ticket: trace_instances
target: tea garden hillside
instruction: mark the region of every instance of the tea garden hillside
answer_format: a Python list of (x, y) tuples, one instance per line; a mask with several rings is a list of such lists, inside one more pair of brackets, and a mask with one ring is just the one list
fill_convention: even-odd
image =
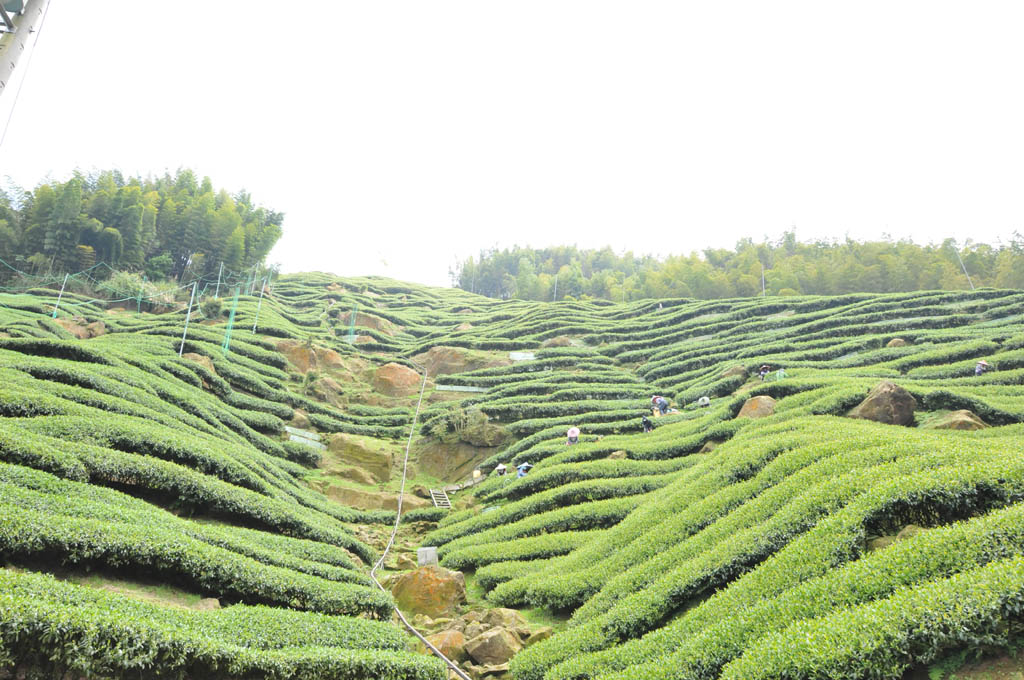
[[(460, 570), (487, 606), (541, 612), (555, 622), (551, 636), (518, 648), (507, 666), (486, 669), (463, 655), (459, 668), (483, 678), (899, 678), (934, 669), (961, 653), (1001, 654), (1018, 644), (1024, 583), (1024, 292), (1006, 289), (634, 302), (493, 300), (456, 289), (434, 289), (386, 279), (300, 274), (215, 295), (184, 290), (155, 306), (113, 301), (53, 286), (0, 294), (0, 677), (444, 678), (449, 671), (393, 623), (394, 598), (369, 579), (391, 529), (407, 437), (413, 441), (407, 488), (478, 482), (454, 493), (451, 512), (410, 494), (400, 529), (417, 538), (401, 550), (436, 545), (443, 568)], [(904, 395), (899, 417), (863, 417), (862, 401), (881, 384)], [(532, 466), (524, 477), (491, 474), (497, 464)], [(651, 414), (654, 394), (671, 402), (666, 415)], [(404, 571), (390, 557), (382, 566), (396, 576)], [(580, 428), (578, 443), (566, 445), (568, 428)], [(457, 465), (437, 452), (466, 454)], [(427, 634), (448, 624), (424, 620)]]

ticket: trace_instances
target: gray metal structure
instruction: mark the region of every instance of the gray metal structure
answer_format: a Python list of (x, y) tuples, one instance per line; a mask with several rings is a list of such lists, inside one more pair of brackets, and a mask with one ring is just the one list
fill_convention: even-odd
[(2, 8), (14, 4), (6, 2), (0, 4), (0, 96), (2, 96), (7, 85), (11, 80), (19, 59), (27, 52), (31, 42), (39, 29), (48, 4), (50, 0), (27, 0), (21, 13), (11, 13)]

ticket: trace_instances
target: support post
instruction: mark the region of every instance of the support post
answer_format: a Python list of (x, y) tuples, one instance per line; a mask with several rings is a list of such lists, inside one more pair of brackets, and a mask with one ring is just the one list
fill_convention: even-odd
[(256, 330), (263, 297), (266, 286), (266, 277), (262, 284), (253, 327), (252, 334), (255, 334)]
[(219, 270), (217, 283), (216, 285), (215, 298), (219, 298), (219, 286), (220, 286), (223, 269), (223, 261), (221, 261)]
[(58, 314), (59, 305), (61, 301), (64, 290), (69, 277), (69, 273), (66, 273), (58, 298), (53, 311), (52, 318), (56, 319)]
[(193, 284), (188, 311), (186, 317), (184, 330), (181, 343), (179, 350), (179, 357), (181, 357), (183, 352), (184, 344), (186, 338), (192, 307), (194, 301), (197, 284), (199, 282), (194, 282)]

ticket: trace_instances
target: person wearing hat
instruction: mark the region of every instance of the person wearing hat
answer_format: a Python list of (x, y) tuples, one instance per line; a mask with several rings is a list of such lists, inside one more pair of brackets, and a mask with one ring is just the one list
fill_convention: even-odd
[(495, 472), (498, 476), (502, 476), (506, 474), (507, 467), (504, 463), (500, 463), (495, 467)]
[(528, 463), (524, 462), (517, 467), (517, 478), (521, 478), (525, 476), (527, 472), (533, 466)]
[(767, 375), (771, 370), (769, 364), (763, 364), (759, 369), (759, 376), (762, 382), (764, 381)]
[(664, 416), (667, 412), (669, 408), (669, 403), (667, 399), (662, 396), (656, 395), (652, 397), (651, 402), (659, 411), (660, 415)]
[(976, 365), (975, 370), (975, 375), (979, 376), (988, 370), (989, 370), (990, 366), (988, 362), (984, 360), (979, 360)]
[(567, 440), (566, 445), (573, 445), (578, 443), (578, 438), (580, 434), (579, 428), (575, 427), (570, 427), (567, 432)]
[(706, 395), (700, 397), (697, 401), (698, 407), (710, 407), (710, 398)]

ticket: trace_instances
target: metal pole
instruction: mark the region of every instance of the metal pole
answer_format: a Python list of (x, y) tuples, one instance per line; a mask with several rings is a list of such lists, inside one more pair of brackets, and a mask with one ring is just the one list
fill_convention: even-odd
[(186, 316), (185, 325), (180, 348), (179, 349), (179, 357), (181, 357), (183, 352), (184, 344), (186, 338), (191, 312), (192, 306), (195, 296), (197, 282), (193, 283), (188, 312)]
[(261, 290), (257, 308), (252, 333), (255, 334), (256, 330), (263, 297), (266, 284), (266, 277), (261, 286)]
[(51, 318), (57, 319), (58, 311), (59, 306), (69, 275), (70, 274), (66, 273), (55, 307)]
[(223, 269), (223, 261), (221, 261), (219, 270), (217, 283), (216, 285), (215, 298), (219, 298), (219, 288), (221, 280)]
[(967, 271), (963, 261), (960, 255), (958, 247), (954, 247), (955, 252), (967, 279), (971, 287), (972, 291), (976, 289)]
[(14, 32), (0, 34), (0, 96), (5, 87), (10, 81), (18, 59), (26, 53), (30, 40), (39, 29), (49, 0), (28, 0), (26, 4), (22, 15), (16, 15), (10, 18), (15, 27)]

